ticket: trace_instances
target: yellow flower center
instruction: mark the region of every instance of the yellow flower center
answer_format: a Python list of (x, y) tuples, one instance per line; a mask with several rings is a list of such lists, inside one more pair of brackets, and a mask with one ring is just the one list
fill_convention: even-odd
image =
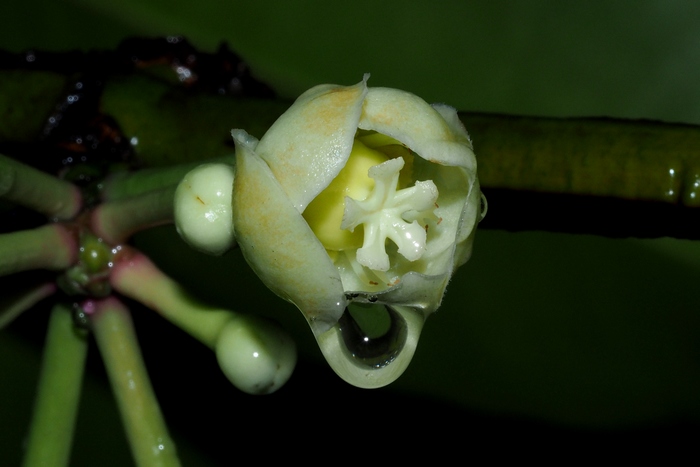
[(363, 234), (360, 229), (353, 232), (341, 229), (344, 210), (344, 200), (346, 196), (356, 199), (365, 199), (370, 193), (374, 186), (374, 180), (368, 177), (368, 172), (370, 168), (387, 160), (387, 156), (379, 151), (369, 148), (364, 144), (356, 139), (348, 160), (345, 166), (327, 188), (318, 195), (307, 207), (303, 215), (309, 225), (326, 249), (331, 250), (341, 250), (359, 248), (363, 243)]
[[(327, 250), (334, 251), (357, 249), (356, 256), (358, 263), (375, 271), (387, 271), (391, 265), (385, 247), (387, 237), (398, 246), (398, 253), (411, 262), (421, 258), (427, 247), (426, 219), (434, 217), (433, 211), (439, 193), (433, 181), (419, 181), (410, 187), (413, 161), (413, 154), (397, 141), (384, 135), (374, 133), (356, 138), (346, 165), (328, 187), (311, 202), (303, 214), (307, 222)], [(355, 229), (362, 224), (364, 229)]]

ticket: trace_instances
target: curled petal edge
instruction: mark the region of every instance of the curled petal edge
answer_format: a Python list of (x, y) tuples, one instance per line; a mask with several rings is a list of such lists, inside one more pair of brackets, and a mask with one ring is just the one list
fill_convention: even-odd
[(420, 98), (408, 92), (389, 88), (370, 88), (366, 96), (359, 128), (366, 130), (373, 130), (391, 137), (403, 143), (422, 158), (434, 163), (447, 166), (460, 166), (465, 168), (471, 173), (476, 174), (476, 160), (468, 134), (459, 120), (455, 109), (446, 105), (439, 104), (431, 106)]

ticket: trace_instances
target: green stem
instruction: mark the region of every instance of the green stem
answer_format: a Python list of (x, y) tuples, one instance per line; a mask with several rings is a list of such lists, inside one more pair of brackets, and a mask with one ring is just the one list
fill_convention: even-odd
[(125, 306), (115, 298), (111, 297), (101, 301), (87, 302), (92, 305), (92, 318), (92, 329), (106, 367), (136, 464), (140, 466), (180, 466), (174, 443), (171, 439), (149, 379), (142, 357), (129, 312)]
[(0, 154), (0, 198), (5, 199), (44, 214), (58, 220), (65, 220), (70, 219), (77, 215), (82, 205), (82, 199), (79, 189), (72, 184), (23, 164)]
[(113, 288), (120, 293), (138, 301), (156, 311), (164, 317), (203, 343), (211, 348), (215, 348), (221, 330), (227, 322), (237, 315), (234, 312), (204, 305), (191, 297), (182, 287), (157, 268), (145, 255), (132, 250), (116, 260), (110, 278)]
[(25, 467), (42, 466), (55, 466), (68, 465), (77, 413), (88, 346), (86, 336), (77, 330), (74, 325), (70, 308), (63, 305), (55, 305), (49, 322), (42, 366), (24, 463)]
[(234, 160), (233, 156), (227, 156), (199, 162), (182, 164), (168, 167), (144, 169), (133, 172), (120, 172), (109, 177), (104, 181), (102, 191), (102, 198), (106, 201), (115, 201), (139, 195), (143, 195), (150, 191), (159, 190), (177, 185), (189, 171), (206, 162), (219, 162), (233, 164)]
[(162, 189), (141, 194), (130, 198), (126, 198), (101, 204), (93, 211), (92, 220), (92, 226), (93, 232), (108, 243), (117, 244), (124, 242), (135, 232), (158, 225), (169, 223), (173, 221), (173, 209), (175, 186), (171, 186)]
[(56, 290), (55, 284), (51, 283), (44, 283), (24, 290), (8, 299), (3, 300), (0, 304), (0, 330), (9, 324), (24, 311), (32, 307), (41, 300), (53, 294)]
[(76, 240), (66, 227), (59, 224), (51, 224), (34, 229), (0, 235), (0, 277), (9, 274), (34, 269), (62, 270), (70, 266), (77, 260), (77, 244)]
[(582, 118), (560, 119), (460, 113), (461, 119), (472, 136), (479, 166), (478, 171), (482, 187), (509, 189), (658, 201), (694, 207), (700, 207), (700, 126), (669, 124), (657, 122)]
[(120, 293), (143, 303), (212, 349), (223, 372), (238, 389), (251, 394), (264, 394), (273, 392), (281, 387), (290, 376), (296, 363), (296, 347), (293, 340), (275, 323), (261, 318), (207, 306), (193, 299), (174, 281), (161, 272), (146, 256), (136, 251), (123, 247), (121, 257), (117, 257), (110, 278), (113, 288)]

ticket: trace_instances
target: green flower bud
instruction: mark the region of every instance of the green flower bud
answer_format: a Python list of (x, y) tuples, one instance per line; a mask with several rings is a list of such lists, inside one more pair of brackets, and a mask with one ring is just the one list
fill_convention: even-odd
[(181, 237), (194, 248), (213, 255), (220, 255), (236, 244), (233, 233), (231, 206), (231, 197), (233, 181), (233, 168), (225, 164), (204, 164), (190, 171), (183, 179), (178, 186), (175, 195), (174, 217), (177, 230)]

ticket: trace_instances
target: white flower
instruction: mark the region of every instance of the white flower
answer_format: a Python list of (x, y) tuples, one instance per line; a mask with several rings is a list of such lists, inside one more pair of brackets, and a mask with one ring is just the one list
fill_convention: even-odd
[(447, 284), (455, 268), (470, 257), (475, 227), (481, 216), (481, 196), (471, 142), (454, 109), (444, 105), (430, 105), (408, 92), (384, 88), (367, 88), (366, 79), (354, 86), (321, 85), (305, 92), (259, 141), (241, 130), (231, 132), (237, 145), (232, 205), (234, 235), (248, 263), (270, 289), (299, 308), (308, 321), (328, 362), (341, 377), (359, 387), (379, 387), (390, 383), (404, 371), (412, 356), (425, 318), (439, 307)]

